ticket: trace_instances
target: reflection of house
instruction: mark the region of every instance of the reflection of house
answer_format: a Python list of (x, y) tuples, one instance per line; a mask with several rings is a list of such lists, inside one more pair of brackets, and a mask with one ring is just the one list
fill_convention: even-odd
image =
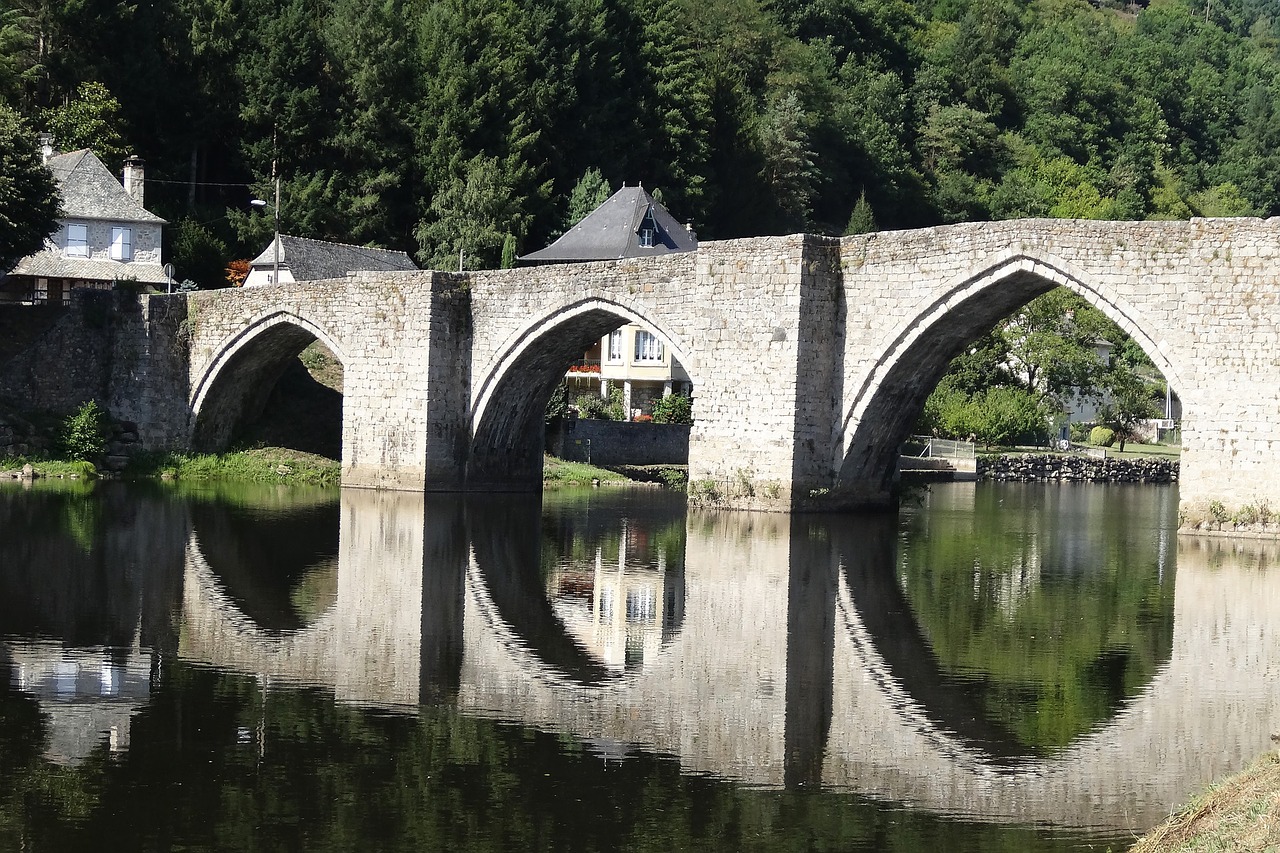
[(143, 208), (144, 168), (142, 160), (133, 157), (125, 162), (122, 185), (93, 153), (86, 149), (54, 156), (51, 138), (46, 135), (41, 138), (45, 163), (57, 182), (62, 212), (58, 231), (51, 236), (43, 250), (20, 260), (0, 284), (0, 301), (61, 304), (67, 301), (72, 288), (112, 289), (118, 281), (131, 281), (158, 286), (168, 285), (161, 263), (161, 239), (164, 220)]
[(624, 407), (630, 413), (651, 414), (654, 401), (673, 393), (691, 394), (690, 377), (661, 338), (638, 325), (630, 324), (610, 333), (589, 349), (581, 360), (570, 367), (566, 379), (570, 400), (581, 394), (597, 392), (607, 398), (614, 383), (622, 387)]
[(602, 548), (597, 547), (593, 564), (562, 564), (548, 577), (548, 592), (565, 627), (576, 639), (597, 655), (606, 666), (616, 671), (630, 672), (638, 669), (653, 658), (675, 631), (682, 616), (684, 595), (682, 577), (669, 566), (663, 548), (649, 548), (644, 532), (624, 528), (615, 562), (612, 555), (606, 556)]
[(11, 648), (12, 683), (15, 688), (37, 699), (48, 722), (48, 741), (44, 755), (56, 764), (79, 765), (104, 741), (111, 752), (122, 752), (129, 748), (131, 717), (146, 705), (150, 697), (151, 659), (149, 653), (136, 648), (125, 654), (114, 654), (107, 650), (75, 649), (51, 642), (33, 642)]
[[(694, 251), (698, 242), (692, 229), (682, 225), (642, 187), (623, 187), (548, 247), (520, 258), (524, 263), (563, 263), (622, 259)], [(614, 382), (622, 386), (624, 409), (631, 415), (651, 413), (654, 400), (672, 393), (691, 393), (689, 375), (672, 355), (666, 341), (638, 325), (626, 325), (592, 345), (579, 362), (571, 366), (566, 377), (571, 400), (582, 393), (597, 391), (607, 397)]]
[(281, 234), (269, 244), (263, 252), (250, 263), (250, 271), (243, 285), (250, 286), (271, 284), (278, 264), (280, 284), (342, 278), (351, 273), (359, 271), (402, 271), (418, 269), (405, 252), (343, 244)]

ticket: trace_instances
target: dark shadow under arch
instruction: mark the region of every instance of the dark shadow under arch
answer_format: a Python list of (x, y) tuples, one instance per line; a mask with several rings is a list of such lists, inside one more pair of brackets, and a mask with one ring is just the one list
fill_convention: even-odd
[(295, 323), (286, 321), (275, 323), (257, 332), (230, 355), (209, 380), (197, 403), (191, 437), (191, 449), (202, 452), (216, 452), (227, 449), (243, 425), (257, 421), (282, 378), (298, 365), (298, 356), (308, 346), (318, 340), (316, 334)]

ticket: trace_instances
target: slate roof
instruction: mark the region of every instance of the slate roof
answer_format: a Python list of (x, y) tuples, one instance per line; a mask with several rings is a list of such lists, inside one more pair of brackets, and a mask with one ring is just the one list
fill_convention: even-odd
[(61, 202), (61, 219), (88, 219), (140, 223), (167, 224), (165, 220), (148, 211), (136, 202), (124, 189), (121, 183), (89, 149), (83, 149), (51, 157), (46, 164), (57, 183)]
[(27, 276), (104, 281), (120, 280), (125, 281), (133, 280), (153, 284), (168, 284), (160, 264), (131, 263), (105, 259), (68, 258), (54, 252), (43, 251), (20, 260), (9, 274), (15, 276)]
[[(349, 245), (281, 234), (278, 238), (280, 244), (279, 263), (282, 268), (287, 268), (297, 282), (341, 278), (352, 272), (364, 270), (375, 271), (405, 271), (418, 269), (405, 252)], [(251, 262), (251, 266), (258, 269), (272, 269), (274, 262), (274, 239), (262, 253)]]
[[(536, 263), (590, 261), (652, 256), (693, 251), (697, 248), (697, 237), (680, 223), (642, 187), (628, 187), (624, 186), (545, 249), (520, 257), (520, 261)], [(652, 247), (640, 246), (640, 232), (642, 224), (650, 212), (658, 230)]]

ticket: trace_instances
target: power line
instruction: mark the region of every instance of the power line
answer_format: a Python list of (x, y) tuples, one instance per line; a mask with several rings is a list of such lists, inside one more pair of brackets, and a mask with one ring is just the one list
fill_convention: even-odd
[(167, 181), (163, 178), (147, 178), (147, 183), (174, 183), (181, 187), (188, 187), (194, 184), (198, 187), (252, 187), (253, 183), (217, 183), (210, 181)]

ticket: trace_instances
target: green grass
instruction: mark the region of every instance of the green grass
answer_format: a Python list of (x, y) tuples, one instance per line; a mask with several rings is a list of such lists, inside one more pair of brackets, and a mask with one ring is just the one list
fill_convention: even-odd
[(37, 459), (25, 457), (1, 457), (0, 462), (0, 472), (8, 473), (20, 471), (26, 464), (31, 464), (38, 477), (53, 478), (83, 478), (95, 476), (94, 467), (89, 463), (77, 460)]
[(128, 478), (166, 477), (183, 481), (230, 481), (331, 486), (339, 484), (341, 467), (339, 462), (322, 456), (276, 447), (266, 447), (215, 454), (146, 454), (138, 456), (127, 472)]
[(544, 456), (543, 473), (544, 484), (555, 485), (581, 485), (590, 484), (593, 480), (623, 482), (629, 480), (625, 476), (616, 472), (582, 463), (568, 461), (550, 456)]

